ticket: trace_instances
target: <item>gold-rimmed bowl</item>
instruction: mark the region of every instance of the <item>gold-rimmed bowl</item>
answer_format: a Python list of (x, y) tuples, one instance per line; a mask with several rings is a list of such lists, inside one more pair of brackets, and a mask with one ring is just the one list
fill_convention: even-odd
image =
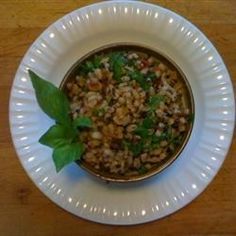
[[(168, 57), (162, 53), (148, 47), (142, 45), (138, 45), (129, 43), (121, 43), (117, 44), (107, 45), (93, 50), (82, 57), (71, 67), (64, 77), (60, 85), (61, 89), (66, 92), (66, 84), (74, 79), (76, 75), (78, 66), (89, 58), (98, 53), (112, 51), (129, 50), (133, 50), (146, 53), (155, 57), (168, 66), (169, 68), (174, 69), (177, 73), (178, 78), (184, 86), (184, 92), (183, 97), (186, 105), (189, 109), (191, 114), (194, 114), (194, 100), (191, 88), (189, 83), (185, 75), (182, 71), (177, 64)], [(128, 176), (117, 174), (112, 174), (106, 171), (102, 170), (98, 170), (93, 167), (84, 161), (83, 158), (81, 160), (76, 162), (80, 167), (89, 173), (103, 180), (111, 182), (119, 182), (121, 183), (138, 181), (146, 179), (159, 173), (170, 165), (180, 156), (186, 145), (189, 140), (192, 130), (194, 121), (188, 125), (188, 129), (187, 131), (182, 139), (182, 141), (173, 153), (155, 165), (149, 170), (145, 173), (132, 176)]]

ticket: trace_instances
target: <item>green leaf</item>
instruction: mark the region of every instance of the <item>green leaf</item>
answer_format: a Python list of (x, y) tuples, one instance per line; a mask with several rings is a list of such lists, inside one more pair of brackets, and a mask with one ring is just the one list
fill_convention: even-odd
[(129, 77), (130, 75), (131, 79), (135, 80), (139, 83), (143, 83), (144, 77), (144, 76), (140, 71), (136, 70), (134, 71), (129, 72)]
[(148, 79), (153, 80), (157, 78), (155, 73), (156, 72), (150, 71), (144, 76)]
[(141, 125), (137, 127), (134, 131), (134, 133), (138, 135), (142, 138), (147, 138), (149, 135), (149, 130)]
[(40, 143), (44, 145), (46, 145), (52, 148), (56, 148), (60, 146), (62, 146), (68, 144), (72, 142), (76, 135), (76, 134), (73, 129), (59, 124), (56, 124), (49, 128), (49, 129), (39, 140)]
[(151, 138), (151, 143), (155, 145), (158, 144), (159, 145), (162, 140), (163, 142), (163, 137), (162, 136), (158, 136), (154, 134), (153, 134)]
[(82, 155), (85, 150), (84, 145), (81, 143), (75, 143), (71, 144), (67, 144), (63, 146), (55, 148), (53, 152), (53, 160), (56, 167), (56, 171), (58, 172), (65, 166), (77, 160), (81, 160), (80, 159)]
[(93, 60), (93, 64), (95, 68), (99, 68), (101, 65), (101, 58), (102, 60), (101, 56), (95, 55)]
[(140, 71), (136, 70), (136, 71), (129, 72), (129, 77), (130, 75), (131, 79), (137, 81), (139, 84), (143, 89), (143, 90), (148, 91), (151, 86), (150, 80), (149, 82), (147, 79)]
[(131, 148), (130, 146), (132, 153), (133, 151), (133, 155), (136, 156), (140, 155), (142, 152), (144, 148), (144, 145), (142, 141), (139, 142), (135, 144), (132, 144)]
[(141, 166), (138, 170), (139, 174), (144, 174), (148, 172), (148, 170), (145, 166)]
[(124, 53), (118, 52), (114, 52), (110, 54), (109, 60), (111, 67), (111, 68), (113, 72), (113, 77), (116, 81), (121, 82), (121, 78), (123, 74), (124, 67), (126, 62), (126, 60), (123, 54)]
[(140, 71), (136, 70), (136, 71), (129, 72), (129, 77), (130, 75), (131, 79), (137, 81), (140, 85), (141, 87), (145, 81), (144, 80), (144, 76)]
[(139, 141), (138, 143), (133, 143), (129, 141), (123, 141), (123, 145), (129, 149), (133, 154), (135, 156), (137, 156), (141, 154), (144, 148), (144, 143), (141, 141), (143, 140)]
[(157, 95), (155, 95), (151, 97), (150, 97), (148, 105), (149, 105), (150, 110), (156, 110), (162, 101), (165, 101), (165, 96), (156, 94)]
[(95, 68), (92, 62), (91, 61), (87, 61), (86, 60), (85, 65), (87, 72), (92, 72)]
[(172, 128), (169, 126), (166, 131), (161, 134), (161, 136), (163, 139), (164, 140), (170, 141), (172, 138)]
[(171, 143), (172, 143), (177, 146), (178, 145), (180, 145), (183, 139), (183, 137), (179, 135), (180, 136), (174, 136), (176, 137), (172, 138)]
[(155, 118), (156, 117), (145, 117), (142, 123), (142, 126), (145, 128), (150, 129), (154, 127), (152, 126), (154, 126), (156, 121)]
[(40, 143), (48, 146), (54, 148), (53, 153), (53, 160), (56, 167), (57, 172), (61, 170), (64, 166), (72, 162), (80, 159), (85, 149), (83, 144), (76, 142), (75, 137), (76, 139), (78, 132), (76, 128), (92, 127), (92, 120), (88, 117), (79, 117), (72, 122), (71, 118), (69, 115), (70, 106), (69, 108), (69, 102), (67, 98), (62, 91), (49, 82), (41, 78), (33, 72), (29, 70), (29, 74), (34, 88), (36, 93), (36, 97), (39, 104), (43, 111), (47, 114), (53, 119), (56, 120), (56, 124), (51, 127), (39, 140)]
[(141, 88), (142, 87), (144, 91), (148, 91), (150, 89), (151, 85), (151, 83), (147, 81), (145, 83), (141, 84)]
[(33, 71), (29, 70), (29, 74), (34, 88), (35, 90), (37, 101), (42, 110), (50, 117), (55, 120), (59, 123), (63, 124), (67, 124), (70, 123), (69, 110), (70, 110), (69, 103), (69, 102), (65, 94), (58, 88), (51, 83), (41, 78), (36, 74)]
[(160, 143), (163, 141), (171, 142), (171, 141), (173, 137), (172, 136), (172, 131), (171, 127), (167, 127), (169, 128), (167, 130), (162, 132), (160, 136), (158, 136), (155, 134), (154, 134), (151, 136), (150, 149), (153, 149), (159, 147)]
[(89, 117), (83, 116), (79, 116), (81, 117), (77, 117), (73, 122), (74, 126), (77, 128), (91, 128), (93, 124), (93, 122)]
[(78, 70), (78, 74), (79, 73), (85, 76), (90, 72), (92, 72), (96, 69), (101, 67), (101, 56), (95, 55), (94, 57), (88, 60), (87, 60), (79, 66)]
[(138, 135), (144, 139), (148, 138), (151, 135), (150, 130), (151, 129), (152, 129), (155, 124), (155, 118), (153, 117), (145, 117), (142, 123), (138, 125), (139, 126), (135, 129), (134, 133)]

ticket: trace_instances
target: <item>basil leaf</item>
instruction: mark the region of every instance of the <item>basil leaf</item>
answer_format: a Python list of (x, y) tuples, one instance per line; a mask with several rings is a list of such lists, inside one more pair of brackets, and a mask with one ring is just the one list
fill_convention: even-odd
[(33, 71), (29, 70), (29, 74), (36, 94), (37, 101), (42, 110), (50, 117), (55, 120), (59, 123), (63, 124), (67, 124), (70, 123), (69, 110), (70, 110), (69, 106), (69, 102), (65, 94), (58, 88), (51, 83), (41, 78), (36, 74)]
[(85, 150), (84, 145), (81, 143), (73, 143), (71, 144), (67, 144), (63, 146), (55, 148), (53, 152), (53, 160), (56, 167), (56, 171), (58, 172), (65, 166), (77, 160), (81, 160), (80, 159), (82, 155)]
[(74, 126), (77, 128), (91, 128), (93, 124), (92, 120), (88, 117), (84, 116), (79, 116), (81, 117), (77, 117), (73, 122)]
[(46, 145), (52, 148), (55, 148), (63, 145), (68, 144), (72, 142), (76, 135), (76, 134), (72, 128), (69, 128), (65, 126), (59, 125), (61, 124), (56, 124), (49, 128), (49, 130), (44, 134), (43, 134), (39, 140), (40, 143), (44, 145)]

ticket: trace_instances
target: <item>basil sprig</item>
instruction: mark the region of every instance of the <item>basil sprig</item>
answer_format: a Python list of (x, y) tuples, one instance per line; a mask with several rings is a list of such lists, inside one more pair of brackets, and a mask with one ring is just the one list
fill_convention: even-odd
[(44, 145), (51, 147), (54, 150), (52, 155), (56, 170), (58, 172), (65, 166), (75, 161), (80, 159), (85, 150), (84, 145), (80, 140), (79, 142), (78, 134), (81, 128), (89, 128), (93, 125), (92, 121), (89, 117), (81, 116), (73, 120), (69, 114), (70, 110), (69, 102), (65, 94), (58, 88), (51, 83), (41, 78), (35, 73), (29, 69), (29, 73), (31, 80), (32, 84), (36, 94), (37, 101), (42, 110), (51, 118), (55, 120), (55, 124), (47, 130), (45, 134), (40, 137), (39, 142)]

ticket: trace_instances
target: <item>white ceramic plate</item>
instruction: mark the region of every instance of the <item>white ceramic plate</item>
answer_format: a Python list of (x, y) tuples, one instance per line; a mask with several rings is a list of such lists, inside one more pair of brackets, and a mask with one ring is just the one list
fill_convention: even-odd
[[(23, 59), (17, 71), (12, 88), (10, 102), (10, 123), (12, 136), (17, 153), (21, 162), (27, 173), (44, 194), (60, 206), (72, 213), (83, 218), (102, 223), (123, 225), (143, 223), (160, 218), (176, 211), (190, 202), (203, 191), (217, 173), (225, 158), (231, 142), (234, 125), (235, 105), (231, 81), (225, 65), (214, 47), (206, 37), (192, 24), (180, 16), (166, 9), (153, 5), (140, 2), (126, 1), (112, 1), (99, 3), (76, 10), (60, 19), (47, 28), (37, 39), (29, 49)], [(177, 63), (187, 77), (192, 88), (195, 101), (195, 122), (190, 140), (179, 158), (168, 168), (160, 174), (145, 181), (127, 184), (107, 184), (87, 174), (75, 164), (71, 164), (57, 175), (51, 157), (51, 149), (38, 143), (39, 138), (53, 122), (42, 112), (37, 103), (27, 72), (28, 67), (55, 84), (59, 85), (63, 77), (69, 69), (77, 60), (88, 52), (101, 46), (118, 42), (130, 42), (145, 45), (164, 53)]]

